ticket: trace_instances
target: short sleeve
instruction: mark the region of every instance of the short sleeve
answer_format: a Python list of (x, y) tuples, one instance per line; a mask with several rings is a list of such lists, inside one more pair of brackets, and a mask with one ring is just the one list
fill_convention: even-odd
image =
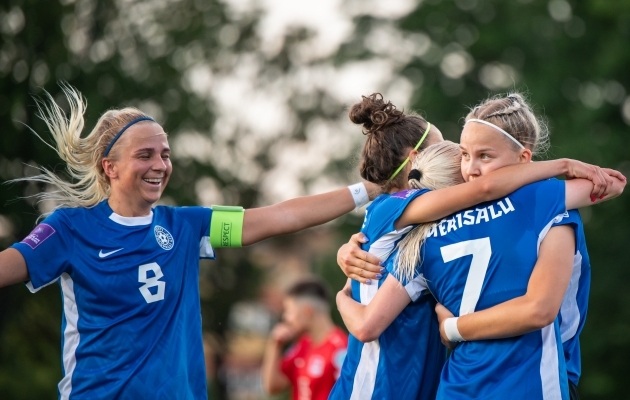
[(65, 272), (69, 272), (70, 266), (70, 257), (73, 253), (74, 238), (71, 230), (60, 211), (56, 211), (41, 223), (22, 241), (11, 246), (20, 252), (25, 259), (30, 279), (26, 284), (27, 288), (33, 293), (54, 282)]
[[(582, 230), (582, 222), (581, 217), (578, 210), (570, 210), (559, 216), (553, 221), (552, 227), (567, 225), (571, 227), (574, 231), (577, 239), (581, 236)], [(577, 241), (576, 244), (577, 247)]]
[(565, 187), (565, 182), (557, 179), (548, 180), (528, 185), (531, 190), (531, 198), (526, 201), (530, 202), (529, 206), (535, 210), (535, 221), (536, 226), (550, 227), (558, 217), (566, 212)]
[(398, 249), (388, 260), (385, 265), (387, 272), (391, 274), (406, 290), (412, 302), (417, 301), (428, 288), (426, 281), (424, 278), (421, 264), (416, 266), (411, 280), (395, 268), (395, 260), (397, 259)]
[(194, 206), (196, 207), (180, 207), (176, 208), (176, 211), (179, 216), (187, 221), (193, 229), (193, 231), (199, 241), (199, 250), (200, 248), (199, 258), (214, 259), (216, 258), (214, 250), (211, 246), (209, 241), (210, 223), (212, 215), (212, 208)]

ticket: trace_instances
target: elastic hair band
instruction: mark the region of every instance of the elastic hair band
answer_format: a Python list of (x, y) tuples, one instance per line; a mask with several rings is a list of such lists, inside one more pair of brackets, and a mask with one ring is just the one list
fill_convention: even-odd
[(478, 119), (470, 119), (465, 123), (472, 122), (476, 122), (484, 124), (493, 128), (504, 134), (507, 137), (515, 143), (522, 149), (526, 148), (517, 140), (511, 135), (501, 128), (496, 125), (484, 120)]
[[(390, 181), (396, 177), (397, 175), (405, 166), (410, 160), (408, 156), (404, 161), (392, 175), (390, 176), (389, 181)], [(432, 124), (428, 123), (427, 126), (426, 130), (413, 150), (418, 150), (418, 149), (421, 145), (425, 139), (430, 129), (431, 125)]]
[(213, 248), (230, 247), (242, 247), (242, 236), (244, 217), (244, 211), (243, 207), (237, 206), (224, 206), (212, 205), (212, 214), (210, 226), (210, 243)]
[(104, 157), (107, 157), (111, 149), (116, 142), (125, 131), (130, 127), (136, 123), (143, 121), (151, 121), (155, 122), (153, 119), (147, 116), (143, 116), (135, 119), (130, 122), (123, 127), (114, 137), (110, 143), (105, 150), (104, 155)]
[(422, 176), (422, 172), (420, 170), (416, 169), (412, 169), (408, 175), (408, 180), (421, 180)]

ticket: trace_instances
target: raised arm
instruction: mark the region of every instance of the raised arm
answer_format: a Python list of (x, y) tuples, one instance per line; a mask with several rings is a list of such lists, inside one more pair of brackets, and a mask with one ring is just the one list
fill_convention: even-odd
[(350, 333), (362, 342), (369, 342), (377, 339), (380, 335), (412, 300), (403, 286), (390, 274), (379, 289), (373, 299), (368, 305), (364, 305), (355, 301), (351, 295), (350, 279), (347, 281), (346, 286), (336, 295), (337, 306), (344, 322)]
[(524, 334), (544, 327), (553, 322), (558, 314), (565, 293), (571, 278), (576, 243), (574, 229), (567, 225), (552, 227), (541, 244), (538, 259), (529, 281), (526, 294), (485, 310), (479, 311), (456, 318), (445, 318), (453, 316), (440, 304), (436, 309), (440, 323), (440, 330), (443, 340), (455, 341), (458, 333), (466, 341), (505, 338)]
[(21, 282), (27, 281), (29, 280), (29, 276), (25, 260), (21, 253), (15, 249), (10, 248), (0, 252), (0, 287), (2, 287)]
[[(289, 200), (269, 206), (245, 210), (243, 225), (242, 242), (244, 246), (258, 242), (267, 238), (283, 234), (292, 233), (330, 221), (363, 204), (355, 203), (355, 196), (348, 187), (338, 190), (316, 195), (302, 197)], [(367, 190), (365, 194), (365, 204), (367, 200), (367, 195), (371, 199), (377, 195), (378, 186), (368, 183), (364, 183)]]
[(570, 159), (559, 159), (547, 161), (517, 164), (504, 167), (466, 183), (429, 192), (417, 198), (411, 202), (396, 223), (396, 228), (400, 229), (409, 225), (430, 222), (447, 216), (455, 212), (480, 203), (500, 198), (509, 194), (523, 186), (538, 181), (562, 175), (572, 178), (585, 178), (592, 182), (589, 193), (598, 198), (607, 194), (613, 181), (601, 168)]

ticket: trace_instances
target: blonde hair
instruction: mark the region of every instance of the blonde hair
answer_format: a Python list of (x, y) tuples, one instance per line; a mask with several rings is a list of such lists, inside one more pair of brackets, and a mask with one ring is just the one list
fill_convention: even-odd
[[(505, 96), (500, 95), (487, 99), (473, 108), (466, 117), (465, 120), (474, 119), (479, 119), (487, 121), (503, 129), (529, 150), (535, 155), (540, 155), (545, 153), (549, 147), (549, 132), (547, 126), (543, 120), (535, 115), (531, 106), (520, 93), (511, 93)], [(513, 142), (512, 146), (517, 146)]]
[[(11, 182), (22, 181), (44, 183), (54, 190), (41, 192), (33, 196), (40, 201), (52, 201), (56, 208), (92, 207), (108, 197), (110, 192), (110, 184), (102, 166), (105, 149), (119, 130), (132, 120), (147, 115), (138, 109), (130, 107), (118, 110), (109, 110), (101, 116), (93, 130), (85, 138), (80, 137), (84, 127), (84, 115), (87, 105), (85, 99), (78, 90), (66, 84), (62, 84), (61, 88), (69, 104), (70, 110), (69, 118), (47, 91), (47, 101), (36, 98), (38, 115), (46, 124), (52, 136), (54, 144), (50, 144), (32, 129), (33, 133), (49, 147), (53, 149), (66, 164), (66, 169), (71, 181), (64, 180), (48, 169), (40, 167), (41, 174), (35, 176), (16, 179)], [(107, 158), (115, 160), (119, 154), (115, 145)]]
[[(458, 144), (448, 141), (444, 141), (427, 147), (413, 160), (412, 169), (420, 171), (420, 179), (409, 179), (409, 185), (413, 188), (423, 188), (435, 190), (460, 184), (464, 182), (461, 172), (461, 152)], [(419, 225), (409, 232), (397, 245), (398, 250), (394, 263), (394, 269), (397, 275), (407, 280), (413, 279), (416, 266), (421, 263), (420, 252), (421, 247), (431, 229), (437, 224), (433, 222)]]

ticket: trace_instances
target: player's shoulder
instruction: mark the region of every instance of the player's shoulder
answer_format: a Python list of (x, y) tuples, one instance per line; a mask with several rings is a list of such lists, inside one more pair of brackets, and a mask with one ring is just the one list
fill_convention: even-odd
[(525, 194), (542, 192), (552, 190), (564, 190), (565, 186), (565, 182), (561, 180), (554, 178), (542, 180), (541, 181), (533, 182), (524, 186), (517, 190), (513, 193), (521, 193)]
[(62, 229), (66, 227), (76, 229), (81, 228), (85, 221), (93, 221), (99, 219), (100, 215), (97, 209), (98, 205), (94, 207), (65, 207), (56, 209), (44, 219), (41, 223), (42, 224), (53, 226), (58, 229)]
[(209, 223), (212, 211), (210, 208), (199, 206), (174, 206), (160, 205), (153, 208), (156, 222), (165, 220), (174, 222), (178, 221), (187, 223), (193, 226), (196, 226), (201, 223)]
[(408, 189), (393, 193), (388, 196), (388, 202), (406, 202), (410, 201), (423, 194), (428, 192), (428, 189), (419, 189), (412, 188)]

